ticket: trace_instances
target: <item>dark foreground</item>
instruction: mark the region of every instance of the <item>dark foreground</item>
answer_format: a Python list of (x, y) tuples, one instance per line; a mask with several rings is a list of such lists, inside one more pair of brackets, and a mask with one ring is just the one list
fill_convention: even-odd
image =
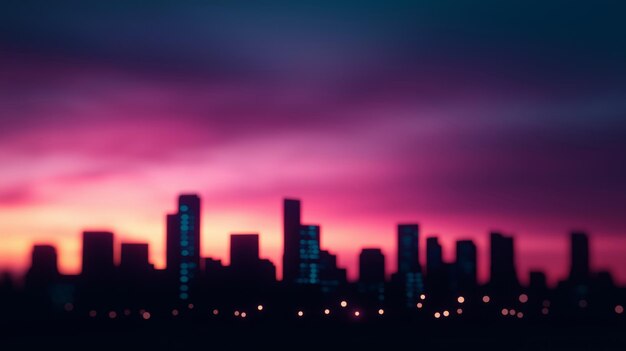
[(626, 328), (621, 324), (569, 325), (488, 323), (482, 324), (422, 323), (338, 323), (245, 321), (224, 323), (190, 322), (168, 322), (149, 321), (142, 323), (133, 322), (113, 324), (84, 322), (21, 322), (2, 326), (0, 350), (22, 350), (26, 349), (53, 350), (81, 349), (86, 350), (102, 349), (117, 350), (125, 349), (144, 350), (248, 350), (297, 349), (396, 350), (405, 349), (426, 350), (626, 350)]

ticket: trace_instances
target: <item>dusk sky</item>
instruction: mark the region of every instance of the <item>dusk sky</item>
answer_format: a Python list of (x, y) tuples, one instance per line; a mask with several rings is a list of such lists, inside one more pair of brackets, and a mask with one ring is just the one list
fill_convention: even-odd
[(150, 242), (151, 258), (157, 267), (165, 266), (165, 214), (175, 210), (178, 193), (197, 192), (202, 198), (202, 255), (228, 260), (228, 238), (231, 233), (261, 233), (261, 254), (280, 267), (282, 251), (282, 197), (301, 198), (305, 223), (322, 225), (321, 245), (337, 255), (354, 279), (358, 253), (362, 247), (381, 247), (387, 258), (387, 271), (395, 270), (396, 223), (419, 222), (423, 250), (426, 236), (439, 235), (448, 260), (454, 258), (454, 239), (474, 238), (479, 247), (481, 278), (486, 278), (489, 230), (515, 235), (519, 276), (526, 282), (529, 269), (546, 269), (551, 283), (567, 274), (569, 231), (578, 229), (590, 232), (593, 268), (612, 270), (618, 281), (626, 284), (626, 3), (621, 1), (507, 1), (386, 1), (315, 1), (149, 1), (4, 1), (0, 6), (0, 269), (21, 272), (27, 267), (32, 243), (52, 243), (58, 247), (62, 272), (77, 273), (80, 267), (80, 233), (86, 229), (114, 230), (117, 241)]

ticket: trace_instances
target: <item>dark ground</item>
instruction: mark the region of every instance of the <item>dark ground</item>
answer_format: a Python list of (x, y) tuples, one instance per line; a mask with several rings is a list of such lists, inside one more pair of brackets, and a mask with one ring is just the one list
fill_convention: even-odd
[(189, 349), (206, 350), (327, 349), (397, 350), (402, 349), (427, 350), (565, 350), (626, 350), (626, 328), (621, 324), (571, 325), (522, 324), (496, 323), (456, 325), (452, 323), (405, 324), (389, 323), (327, 323), (294, 321), (289, 323), (254, 321), (220, 322), (162, 322), (154, 321), (107, 323), (85, 322), (23, 322), (2, 326), (0, 350), (14, 350), (35, 349), (42, 350), (93, 349), (178, 350)]

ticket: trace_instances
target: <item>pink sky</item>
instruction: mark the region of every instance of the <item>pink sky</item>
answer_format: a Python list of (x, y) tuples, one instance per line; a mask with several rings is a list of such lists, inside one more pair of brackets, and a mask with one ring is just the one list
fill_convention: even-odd
[[(283, 196), (302, 198), (305, 222), (322, 225), (322, 246), (336, 254), (354, 279), (359, 248), (380, 246), (386, 255), (388, 272), (395, 269), (395, 225), (400, 222), (420, 222), (422, 250), (427, 236), (439, 234), (448, 260), (454, 258), (453, 240), (471, 238), (479, 245), (481, 278), (486, 278), (487, 236), (491, 229), (515, 235), (520, 278), (525, 281), (529, 269), (546, 269), (552, 282), (566, 275), (568, 260), (568, 232), (577, 228), (590, 231), (593, 268), (612, 270), (619, 282), (626, 282), (624, 196), (622, 144), (607, 121), (592, 121), (582, 114), (593, 110), (595, 97), (552, 96), (504, 81), (472, 81), (471, 77), (442, 77), (458, 83), (449, 88), (440, 74), (425, 75), (414, 81), (391, 71), (348, 86), (311, 73), (298, 77), (300, 85), (288, 80), (235, 82), (227, 80), (147, 74), (109, 65), (67, 60), (44, 60), (16, 56), (0, 59), (0, 64), (13, 68), (2, 72), (0, 102), (0, 239), (0, 267), (21, 272), (27, 267), (32, 243), (53, 243), (59, 250), (61, 271), (71, 274), (79, 270), (80, 231), (87, 229), (111, 229), (119, 241), (150, 242), (151, 260), (159, 267), (164, 267), (165, 213), (173, 211), (178, 192), (197, 192), (203, 199), (202, 254), (227, 260), (227, 242), (230, 233), (260, 232), (262, 254), (279, 266), (282, 252), (281, 205)], [(345, 71), (341, 82), (359, 82), (359, 72)], [(607, 101), (606, 107), (622, 108), (619, 99)]]

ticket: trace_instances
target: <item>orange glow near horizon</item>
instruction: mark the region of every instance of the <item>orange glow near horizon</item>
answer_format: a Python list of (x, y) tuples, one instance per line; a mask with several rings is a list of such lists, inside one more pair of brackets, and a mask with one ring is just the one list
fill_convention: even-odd
[[(150, 259), (156, 268), (165, 268), (165, 214), (174, 210), (177, 194), (171, 191), (167, 197), (133, 199), (130, 195), (119, 200), (125, 203), (123, 207), (115, 205), (115, 201), (110, 200), (95, 202), (91, 196), (82, 196), (56, 203), (46, 203), (35, 206), (20, 206), (2, 209), (0, 213), (0, 233), (4, 233), (0, 240), (0, 268), (20, 273), (29, 265), (30, 253), (33, 244), (49, 243), (57, 247), (60, 270), (67, 274), (80, 273), (81, 234), (83, 230), (98, 229), (109, 230), (115, 232), (116, 250), (121, 242), (145, 242), (150, 244)], [(219, 197), (204, 197), (202, 207), (202, 256), (222, 259), (223, 263), (228, 264), (228, 243), (230, 233), (259, 232), (261, 237), (260, 253), (262, 257), (269, 258), (276, 264), (279, 277), (281, 272), (282, 242), (282, 198), (278, 196), (265, 198), (239, 207), (234, 204), (221, 202)], [(322, 247), (338, 255), (339, 265), (348, 268), (349, 278), (356, 279), (358, 253), (363, 246), (381, 247), (387, 258), (387, 272), (391, 273), (395, 268), (395, 219), (370, 217), (365, 221), (354, 218), (339, 218), (332, 208), (325, 208), (322, 201), (309, 201), (303, 197), (303, 223), (320, 223), (322, 227), (321, 239)], [(568, 251), (567, 232), (560, 237), (541, 238), (541, 245), (534, 237), (518, 236), (516, 240), (517, 259), (520, 279), (525, 282), (528, 269), (546, 268), (551, 282), (567, 275)], [(420, 239), (422, 265), (424, 260), (424, 241), (432, 233), (440, 233), (440, 241), (444, 247), (444, 256), (449, 262), (454, 259), (454, 240), (472, 237), (478, 245), (479, 263), (479, 278), (483, 281), (487, 279), (488, 263), (487, 229), (470, 235), (446, 235), (445, 232), (462, 233), (463, 231), (448, 224), (442, 227), (448, 230), (436, 230), (436, 223), (444, 223), (435, 217), (434, 226), (422, 221)], [(621, 248), (626, 246), (626, 237), (592, 237), (593, 265), (597, 267), (611, 267), (621, 259)], [(624, 281), (624, 272), (616, 270), (617, 281)], [(355, 238), (359, 238), (359, 244), (355, 246)]]

